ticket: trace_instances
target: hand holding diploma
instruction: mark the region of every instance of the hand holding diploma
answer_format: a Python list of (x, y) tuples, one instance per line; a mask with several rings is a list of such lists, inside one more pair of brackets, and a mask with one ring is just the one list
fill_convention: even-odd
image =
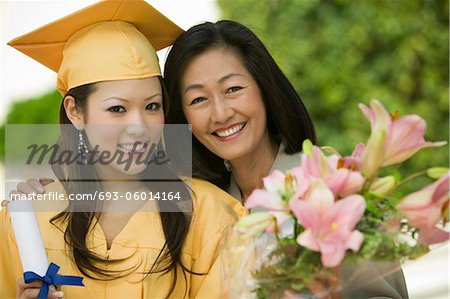
[[(83, 286), (81, 277), (56, 275), (60, 267), (52, 263), (49, 265), (43, 242), (40, 233), (39, 228), (32, 201), (28, 200), (20, 201), (12, 201), (8, 204), (8, 208), (21, 260), (24, 273), (23, 281), (19, 281), (17, 287), (17, 291), (18, 298), (34, 298), (43, 299), (47, 298), (50, 286), (59, 285), (78, 285)], [(56, 294), (56, 298), (61, 297), (61, 292), (52, 292), (52, 296)]]
[[(38, 295), (40, 291), (42, 285), (42, 281), (34, 281), (30, 283), (25, 283), (23, 278), (20, 278), (17, 282), (17, 297), (15, 298), (22, 299), (33, 299), (38, 298)], [(64, 294), (64, 293), (60, 291), (56, 291), (54, 286), (50, 286), (49, 288), (50, 290), (48, 296), (49, 299), (59, 299), (63, 298)]]

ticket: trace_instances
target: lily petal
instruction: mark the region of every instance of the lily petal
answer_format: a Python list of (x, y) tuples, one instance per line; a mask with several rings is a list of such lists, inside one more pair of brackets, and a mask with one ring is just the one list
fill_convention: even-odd
[(311, 228), (315, 230), (319, 228), (320, 222), (320, 217), (318, 213), (314, 207), (309, 203), (302, 200), (297, 199), (293, 199), (289, 201), (289, 206), (301, 225), (302, 225), (306, 228)]
[(255, 189), (251, 194), (245, 202), (245, 206), (247, 209), (251, 209), (257, 206), (263, 207), (269, 210), (277, 211), (281, 211), (286, 210), (287, 204), (283, 202), (279, 196), (261, 189)]
[(363, 241), (364, 237), (362, 233), (356, 230), (354, 231), (353, 231), (347, 239), (345, 244), (346, 248), (351, 249), (356, 252), (357, 251), (358, 251)]
[(268, 176), (264, 178), (263, 179), (265, 189), (269, 192), (276, 194), (281, 191), (281, 193), (284, 189), (285, 181), (285, 177), (286, 177), (284, 173), (278, 170), (275, 170)]
[(318, 243), (311, 229), (306, 229), (305, 231), (298, 236), (296, 240), (299, 245), (304, 246), (304, 247), (314, 251), (320, 251), (320, 248)]

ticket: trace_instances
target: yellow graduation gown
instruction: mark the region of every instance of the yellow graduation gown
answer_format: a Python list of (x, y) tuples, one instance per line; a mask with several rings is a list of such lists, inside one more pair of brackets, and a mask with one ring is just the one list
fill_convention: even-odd
[[(87, 237), (88, 246), (96, 253), (109, 259), (115, 259), (133, 256), (118, 265), (108, 265), (108, 269), (118, 270), (132, 268), (138, 264), (138, 268), (126, 277), (110, 281), (102, 281), (84, 278), (85, 287), (73, 286), (63, 286), (64, 298), (157, 298), (165, 298), (172, 281), (172, 274), (152, 274), (145, 278), (143, 272), (151, 267), (164, 243), (165, 240), (158, 212), (137, 211), (130, 219), (126, 225), (113, 241), (111, 248), (107, 250), (106, 239), (100, 225), (95, 225)], [(183, 250), (183, 262), (186, 267), (197, 273), (209, 273), (205, 275), (195, 275), (187, 273), (186, 282), (180, 270), (174, 292), (169, 298), (222, 298), (226, 291), (221, 288), (222, 262), (219, 257), (220, 244), (225, 231), (247, 212), (238, 201), (212, 184), (201, 180), (192, 179), (193, 195), (193, 214), (190, 229)], [(8, 212), (4, 207), (0, 213), (0, 299), (16, 298), (16, 282), (23, 274), (21, 263)], [(61, 231), (48, 221), (56, 213), (46, 212), (36, 212), (49, 262), (55, 263), (61, 267), (59, 274), (82, 276), (72, 261)], [(46, 186), (46, 191), (64, 192), (62, 185), (57, 182)]]

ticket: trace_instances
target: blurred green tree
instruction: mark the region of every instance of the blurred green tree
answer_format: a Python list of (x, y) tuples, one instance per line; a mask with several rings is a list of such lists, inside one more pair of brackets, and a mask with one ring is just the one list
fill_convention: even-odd
[[(5, 134), (6, 124), (57, 124), (59, 117), (59, 111), (61, 96), (59, 92), (54, 90), (41, 95), (20, 101), (14, 102), (8, 110), (9, 112), (4, 123), (0, 127), (0, 161), (4, 162), (5, 154)], [(17, 138), (24, 138), (24, 136), (17, 136)], [(42, 134), (42, 132), (38, 132), (38, 134)]]
[[(449, 140), (449, 2), (445, 0), (366, 0), (362, 1), (342, 0), (218, 0), (223, 18), (237, 21), (250, 27), (263, 41), (277, 62), (298, 91), (309, 110), (316, 126), (319, 143), (331, 145), (344, 154), (350, 154), (355, 142), (365, 142), (369, 132), (369, 125), (357, 107), (357, 102), (369, 103), (370, 98), (377, 98), (392, 112), (398, 111), (402, 114), (419, 114), (428, 122), (427, 140)], [(419, 169), (434, 165), (448, 165), (448, 146), (437, 150), (425, 149), (404, 167)]]

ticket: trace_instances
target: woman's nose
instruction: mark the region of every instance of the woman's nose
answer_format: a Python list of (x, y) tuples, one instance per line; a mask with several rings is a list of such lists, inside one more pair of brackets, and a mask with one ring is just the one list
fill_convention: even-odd
[(127, 134), (137, 136), (141, 136), (145, 134), (147, 129), (145, 125), (143, 124), (128, 124), (126, 130)]
[(126, 130), (127, 134), (131, 135), (140, 136), (146, 133), (147, 131), (147, 124), (145, 123), (144, 116), (139, 113), (132, 113), (134, 114), (129, 114), (129, 116), (127, 119), (127, 125)]
[(228, 102), (224, 99), (220, 97), (216, 97), (212, 102), (211, 118), (212, 122), (219, 123), (225, 123), (232, 117), (234, 113), (233, 109)]

